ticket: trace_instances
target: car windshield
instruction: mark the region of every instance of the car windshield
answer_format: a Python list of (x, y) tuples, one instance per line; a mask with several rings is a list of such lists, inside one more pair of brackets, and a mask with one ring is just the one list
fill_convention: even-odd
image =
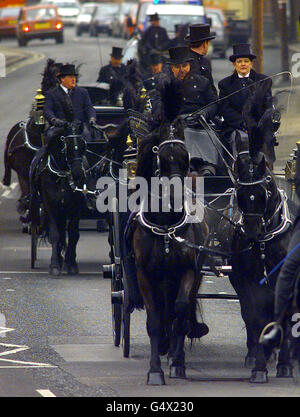
[[(171, 14), (173, 15), (160, 15), (160, 26), (166, 29), (167, 32), (174, 32), (174, 26), (178, 24), (183, 25), (187, 24), (202, 23), (206, 23), (206, 17), (204, 16), (192, 15), (175, 15)], [(148, 15), (146, 19), (146, 23), (145, 27), (149, 27), (149, 20)]]
[(59, 8), (78, 8), (78, 7), (77, 3), (73, 2), (55, 2), (55, 5)]
[(1, 18), (10, 17), (17, 17), (19, 14), (20, 8), (11, 7), (0, 9), (0, 16)]
[(210, 12), (207, 11), (207, 17), (211, 19), (212, 20), (211, 27), (214, 28), (222, 28), (223, 25), (222, 24), (220, 16), (216, 13)]
[(26, 19), (27, 21), (44, 20), (50, 19), (55, 17), (56, 16), (55, 9), (53, 8), (45, 8), (41, 9), (37, 9), (27, 10), (26, 13)]
[(125, 14), (129, 13), (134, 5), (136, 4), (132, 3), (123, 3), (122, 6), (122, 12)]
[(92, 15), (95, 8), (95, 6), (84, 6), (81, 12), (81, 14), (85, 14)]
[(116, 14), (118, 10), (119, 6), (120, 5), (114, 4), (102, 4), (98, 6), (97, 11), (97, 16), (100, 17), (104, 15), (107, 16), (112, 16)]

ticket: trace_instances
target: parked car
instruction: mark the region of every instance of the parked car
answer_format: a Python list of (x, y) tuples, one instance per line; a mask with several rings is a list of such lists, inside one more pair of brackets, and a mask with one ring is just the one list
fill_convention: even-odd
[(126, 27), (127, 19), (128, 15), (130, 15), (131, 19), (134, 20), (132, 23), (135, 23), (135, 16), (136, 11), (137, 7), (137, 4), (132, 2), (125, 2), (121, 3), (118, 11), (112, 23), (112, 35), (114, 36), (121, 37), (125, 37), (125, 36), (127, 32), (127, 25)]
[(59, 15), (61, 16), (64, 25), (75, 25), (78, 14), (79, 16), (80, 10), (80, 5), (78, 1), (76, 0), (42, 0), (41, 3), (46, 4), (53, 4), (57, 6)]
[(84, 3), (79, 14), (77, 17), (75, 27), (76, 35), (80, 37), (83, 32), (88, 32), (89, 34), (91, 21), (92, 20), (92, 16), (95, 10), (95, 8), (100, 4), (98, 3)]
[(115, 3), (100, 3), (94, 12), (92, 18), (90, 28), (90, 36), (98, 36), (99, 33), (107, 33), (110, 37), (112, 34), (112, 23), (116, 14), (117, 14), (119, 8), (119, 4)]
[(25, 46), (29, 40), (36, 39), (45, 39), (52, 38), (56, 40), (56, 43), (63, 43), (63, 25), (62, 20), (58, 13), (58, 8), (54, 5), (48, 5), (44, 4), (34, 6), (24, 7), (21, 9), (16, 29), (19, 46)]
[(216, 33), (216, 38), (211, 41), (213, 48), (214, 52), (218, 53), (221, 59), (226, 57), (226, 51), (229, 46), (229, 34), (228, 30), (227, 21), (222, 9), (205, 7), (207, 17), (211, 20), (211, 31)]
[(16, 29), (18, 18), (20, 11), (20, 7), (5, 7), (0, 9), (0, 39), (8, 37), (15, 37), (16, 35)]
[[(146, 23), (145, 19), (146, 15), (149, 5), (157, 6), (159, 7), (164, 5), (170, 8), (176, 8), (181, 5), (189, 6), (191, 5), (200, 7), (200, 10), (204, 11), (203, 6), (203, 0), (139, 0), (138, 5), (136, 17), (136, 24), (140, 31), (144, 31), (146, 28), (145, 23)], [(173, 23), (176, 24), (177, 22)]]
[(175, 36), (175, 25), (180, 24), (182, 25), (187, 24), (206, 23), (207, 19), (204, 7), (199, 5), (187, 4), (177, 4), (171, 3), (167, 4), (163, 3), (164, 4), (149, 4), (145, 11), (144, 20), (143, 24), (144, 30), (150, 25), (150, 21), (149, 16), (157, 13), (160, 18), (160, 25), (167, 30), (168, 34), (171, 38)]

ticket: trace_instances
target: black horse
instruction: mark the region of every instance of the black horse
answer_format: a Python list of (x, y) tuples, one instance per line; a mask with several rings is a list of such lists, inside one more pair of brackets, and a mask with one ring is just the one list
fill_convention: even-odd
[[(63, 260), (62, 251), (65, 250), (64, 260), (68, 274), (73, 275), (78, 274), (79, 270), (76, 260), (76, 248), (79, 238), (79, 222), (81, 215), (81, 211), (85, 207), (86, 201), (82, 192), (77, 190), (83, 190), (86, 182), (86, 177), (83, 165), (83, 161), (86, 150), (86, 142), (76, 130), (76, 126), (73, 124), (67, 127), (62, 137), (58, 139), (53, 138), (48, 144), (42, 160), (31, 174), (31, 208), (30, 210), (32, 221), (39, 222), (39, 209), (42, 205), (44, 214), (42, 228), (49, 239), (52, 246), (52, 253), (49, 273), (54, 276), (59, 276), (61, 272), (63, 264)], [(68, 242), (66, 245), (66, 229), (68, 232)]]
[[(250, 381), (256, 383), (264, 383), (268, 382), (267, 373), (267, 361), (272, 352), (259, 343), (259, 337), (266, 324), (273, 320), (274, 302), (274, 290), (279, 270), (275, 268), (285, 256), (291, 234), (290, 223), (285, 196), (282, 191), (278, 189), (274, 175), (269, 168), (264, 155), (261, 151), (271, 122), (271, 110), (267, 111), (259, 122), (255, 122), (251, 114), (257, 95), (254, 94), (244, 108), (244, 117), (247, 124), (249, 135), (249, 141), (242, 141), (238, 134), (236, 143), (238, 155), (234, 163), (233, 178), (235, 189), (235, 199), (227, 214), (234, 221), (230, 223), (225, 220), (221, 223), (220, 232), (218, 236), (224, 247), (232, 251), (232, 272), (230, 276), (230, 281), (239, 297), (242, 317), (246, 325), (248, 352), (245, 359), (245, 366), (253, 368)], [(287, 340), (282, 346), (277, 367), (277, 377), (292, 377), (292, 369), (288, 357)], [(268, 280), (263, 279), (271, 273)]]
[[(193, 337), (192, 334), (200, 324), (196, 321), (196, 297), (201, 281), (201, 270), (204, 259), (204, 253), (198, 252), (194, 247), (205, 244), (208, 234), (206, 223), (188, 223), (186, 210), (184, 204), (175, 211), (174, 206), (174, 192), (170, 189), (170, 201), (171, 208), (169, 212), (165, 212), (161, 203), (158, 212), (140, 210), (134, 220), (131, 231), (133, 252), (136, 264), (138, 284), (143, 298), (147, 314), (147, 330), (151, 345), (151, 357), (147, 383), (151, 385), (160, 385), (165, 384), (164, 374), (161, 366), (160, 355), (168, 353), (171, 357), (170, 378), (185, 378), (185, 365), (184, 342), (186, 336)], [(182, 183), (188, 172), (189, 166), (189, 156), (185, 146), (182, 122), (176, 120), (171, 123), (167, 121), (156, 131), (139, 143), (138, 149), (138, 160), (136, 176), (145, 178), (150, 188), (151, 178), (156, 176), (177, 179)], [(162, 195), (155, 197), (161, 202)]]
[[(11, 185), (11, 174), (13, 169), (17, 174), (21, 191), (21, 195), (18, 201), (17, 209), (21, 216), (20, 219), (23, 223), (24, 231), (28, 222), (27, 213), (29, 206), (30, 193), (29, 180), (29, 171), (31, 163), (38, 149), (42, 147), (42, 135), (43, 131), (40, 125), (36, 123), (31, 112), (26, 122), (21, 121), (15, 124), (10, 130), (7, 136), (4, 154), (4, 165), (5, 169), (4, 176), (2, 181), (5, 186)], [(46, 66), (44, 70), (41, 85), (43, 95), (51, 88), (57, 84), (57, 76), (59, 69), (59, 65), (53, 59), (48, 59)]]

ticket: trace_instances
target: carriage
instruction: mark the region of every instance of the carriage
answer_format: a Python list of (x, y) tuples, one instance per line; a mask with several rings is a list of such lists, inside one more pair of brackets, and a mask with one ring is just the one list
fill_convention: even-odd
[[(87, 199), (87, 203), (82, 210), (80, 226), (84, 230), (85, 224), (96, 223), (96, 230), (99, 232), (105, 231), (107, 227), (106, 215), (103, 215), (96, 210), (96, 201), (97, 193), (95, 190), (95, 185), (98, 178), (101, 167), (106, 161), (105, 157), (107, 141), (103, 138), (92, 142), (87, 142), (86, 157), (87, 168), (86, 172), (88, 180), (93, 188), (89, 191), (89, 183), (86, 190), (81, 190), (85, 195)], [(103, 102), (103, 89), (97, 85), (84, 86), (88, 91), (95, 108), (97, 117), (97, 122), (103, 132), (108, 135), (112, 133), (126, 117), (126, 113), (122, 107), (98, 104)], [(34, 269), (37, 258), (37, 251), (44, 232), (42, 229), (43, 210), (43, 205), (39, 202), (38, 215), (31, 219), (30, 225), (31, 245), (31, 268)]]

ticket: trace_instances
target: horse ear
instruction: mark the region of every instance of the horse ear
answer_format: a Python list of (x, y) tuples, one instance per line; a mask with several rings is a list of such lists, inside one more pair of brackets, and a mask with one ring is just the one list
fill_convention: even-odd
[(236, 161), (235, 160), (234, 171), (235, 175), (238, 177), (240, 172), (241, 172), (243, 164), (242, 165), (242, 160), (240, 156), (238, 154)]
[(242, 144), (241, 135), (238, 130), (237, 132), (236, 130), (235, 135), (235, 141), (236, 145), (237, 153), (240, 153), (242, 150)]
[(260, 177), (263, 177), (265, 175), (266, 169), (266, 162), (265, 155), (263, 154), (261, 154), (261, 158), (259, 162), (257, 167), (257, 171)]

